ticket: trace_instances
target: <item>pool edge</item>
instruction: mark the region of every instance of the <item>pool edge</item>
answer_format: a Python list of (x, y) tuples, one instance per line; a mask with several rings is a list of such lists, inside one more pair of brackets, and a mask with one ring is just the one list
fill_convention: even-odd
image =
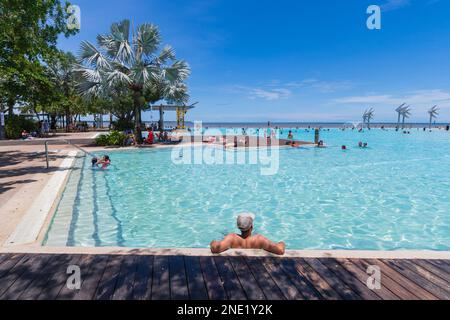
[[(450, 251), (407, 250), (396, 251), (344, 250), (287, 250), (285, 255), (281, 256), (277, 256), (260, 250), (245, 249), (233, 249), (219, 255), (222, 256), (248, 256), (255, 257), (306, 258), (346, 258), (350, 259), (354, 258), (365, 259), (428, 259), (435, 260), (439, 259), (446, 260), (450, 260)], [(0, 253), (30, 253), (53, 254), (62, 254), (125, 255), (141, 255), (172, 256), (176, 255), (185, 256), (218, 256), (206, 248), (135, 248), (113, 247), (55, 247), (33, 246), (27, 246), (0, 247)]]

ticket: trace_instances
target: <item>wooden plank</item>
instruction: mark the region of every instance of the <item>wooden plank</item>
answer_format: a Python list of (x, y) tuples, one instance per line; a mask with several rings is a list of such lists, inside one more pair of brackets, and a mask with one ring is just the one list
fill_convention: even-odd
[(223, 285), (229, 299), (232, 300), (245, 300), (246, 296), (244, 291), (238, 278), (230, 262), (226, 257), (220, 256), (216, 256), (214, 259), (218, 271), (221, 278), (223, 282)]
[(156, 300), (170, 300), (170, 284), (169, 265), (169, 261), (167, 256), (155, 256), (154, 261), (153, 267), (152, 294), (151, 299)]
[(8, 273), (20, 260), (24, 258), (25, 255), (23, 254), (16, 254), (11, 256), (10, 256), (8, 260), (4, 261), (5, 262), (0, 265), (0, 284), (2, 284), (2, 280), (3, 276), (8, 274)]
[(338, 292), (343, 299), (348, 300), (358, 300), (362, 298), (356, 293), (347, 285), (342, 281), (331, 271), (318, 259), (304, 258), (303, 261), (308, 264), (336, 291)]
[[(98, 257), (93, 255), (83, 255), (79, 261), (76, 265), (80, 268), (80, 272), (81, 284), (80, 289), (71, 289), (65, 284), (61, 289), (56, 298), (58, 300), (73, 300), (80, 292), (83, 288), (83, 282), (91, 276), (89, 272), (92, 266), (96, 264)], [(67, 274), (66, 277), (69, 278), (71, 274)]]
[(39, 300), (55, 300), (62, 288), (66, 286), (67, 278), (68, 280), (67, 270), (68, 266), (73, 265), (77, 265), (82, 257), (82, 255), (65, 255), (64, 260), (60, 265), (55, 266), (54, 272), (52, 276), (46, 284), (45, 288), (44, 288), (36, 299)]
[(411, 293), (415, 296), (420, 299), (433, 300), (437, 299), (436, 297), (416, 284), (393, 268), (383, 260), (369, 259), (364, 259), (370, 265), (374, 265), (379, 266), (382, 272), (382, 276), (386, 275)]
[(223, 285), (223, 281), (221, 279), (214, 261), (213, 257), (209, 257), (200, 257), (199, 260), (202, 271), (203, 276), (207, 290), (209, 299), (214, 300), (226, 300), (227, 296)]
[(233, 257), (229, 259), (229, 260), (237, 276), (246, 295), (249, 300), (265, 300), (266, 298), (263, 292), (259, 286), (253, 274), (247, 265), (243, 257)]
[[(21, 266), (22, 268), (22, 272), (18, 273), (16, 279), (6, 291), (1, 295), (0, 293), (0, 299), (9, 300), (16, 300), (21, 295), (34, 279), (40, 276), (51, 257), (50, 255), (32, 255), (33, 259), (29, 260)], [(0, 290), (1, 291), (4, 286)]]
[(279, 264), (292, 283), (295, 285), (299, 292), (303, 295), (305, 299), (310, 300), (318, 300), (322, 298), (320, 294), (310, 282), (302, 274), (298, 272), (295, 266), (295, 261), (291, 259), (272, 259), (275, 263)]
[(430, 293), (435, 297), (441, 299), (446, 300), (450, 299), (450, 294), (437, 285), (432, 282), (421, 274), (417, 272), (413, 271), (406, 265), (399, 260), (386, 260), (386, 264), (387, 263), (397, 271), (403, 275), (411, 281), (415, 283), (422, 288)]
[(173, 300), (184, 300), (189, 299), (189, 295), (188, 284), (185, 267), (184, 258), (183, 256), (170, 256), (169, 259), (170, 288), (171, 298)]
[(329, 269), (342, 281), (363, 299), (366, 300), (380, 300), (381, 298), (373, 291), (368, 288), (365, 282), (361, 282), (358, 278), (354, 276), (344, 268), (334, 259), (320, 259), (321, 263), (325, 265)]
[(263, 292), (265, 296), (268, 300), (281, 300), (285, 299), (283, 294), (263, 265), (261, 259), (254, 257), (245, 257), (245, 259), (256, 280)]
[(153, 269), (153, 264), (154, 256), (137, 256), (136, 259), (137, 267), (135, 276), (135, 280), (133, 292), (133, 300), (146, 300), (151, 298), (152, 281)]
[(120, 271), (118, 277), (116, 284), (114, 293), (112, 297), (113, 300), (131, 300), (133, 296), (133, 291), (135, 279), (136, 270), (137, 270), (136, 256), (131, 255), (127, 255), (123, 257)]
[(338, 300), (343, 298), (318, 274), (318, 273), (305, 262), (298, 258), (294, 258), (296, 259), (292, 259), (295, 263), (296, 270), (302, 275), (309, 280), (310, 283), (314, 285), (315, 289), (320, 293), (323, 299), (332, 300)]
[[(352, 261), (348, 259), (336, 259), (342, 266), (344, 268), (362, 283), (364, 284), (366, 283), (370, 275), (352, 263)], [(399, 300), (400, 298), (389, 290), (387, 287), (382, 285), (382, 281), (380, 279), (381, 283), (381, 288), (372, 291), (382, 299), (385, 300)]]
[(427, 261), (440, 267), (444, 269), (442, 270), (445, 270), (450, 273), (450, 260), (430, 260), (432, 259), (428, 260)]
[(201, 268), (200, 261), (198, 257), (187, 256), (184, 257), (186, 270), (187, 282), (188, 282), (189, 294), (190, 299), (195, 300), (208, 300), (208, 294), (205, 282)]
[[(392, 274), (386, 271), (378, 265), (380, 267), (381, 275), (381, 285), (397, 296), (402, 300), (419, 300), (420, 298), (415, 295), (407, 289), (402, 286), (397, 282), (389, 276), (397, 276), (397, 273), (393, 270), (389, 270), (393, 272)], [(361, 259), (351, 259), (350, 261), (359, 268), (365, 272), (369, 266), (374, 264), (369, 262)]]
[(45, 267), (42, 273), (37, 276), (21, 294), (17, 299), (24, 300), (36, 300), (41, 293), (47, 286), (52, 276), (54, 275), (64, 262), (69, 260), (67, 255), (52, 255), (49, 261)]
[[(419, 261), (406, 260), (402, 260), (400, 261), (396, 261), (400, 264), (408, 268), (414, 272), (420, 275), (424, 278), (426, 279), (433, 284), (440, 287), (444, 292), (446, 294), (450, 296), (449, 292), (450, 290), (450, 282), (445, 280), (442, 278), (429, 271), (428, 268), (422, 266), (418, 263)], [(446, 300), (449, 300), (450, 298), (446, 298)]]
[(447, 285), (447, 287), (450, 287), (450, 270), (445, 270), (433, 264), (428, 260), (413, 260), (414, 263), (421, 266), (422, 267), (438, 276), (442, 279), (446, 281)]
[(9, 259), (14, 255), (10, 254), (0, 254), (0, 265), (5, 261)]
[(293, 283), (289, 279), (289, 278), (279, 266), (275, 265), (271, 259), (267, 258), (263, 258), (262, 263), (274, 281), (282, 292), (286, 299), (291, 300), (303, 300), (304, 296), (299, 292)]
[(107, 265), (105, 270), (98, 285), (97, 289), (94, 295), (94, 300), (110, 300), (114, 293), (120, 270), (122, 262), (123, 256), (117, 255), (109, 255)]
[(104, 272), (108, 262), (109, 258), (107, 255), (97, 255), (90, 265), (88, 270), (86, 274), (81, 274), (82, 281), (81, 288), (73, 298), (75, 300), (89, 300), (93, 299), (101, 278)]
[(1, 279), (0, 293), (0, 297), (13, 285), (15, 281), (21, 277), (28, 269), (30, 269), (35, 262), (38, 262), (38, 257), (33, 255), (26, 254), (10, 269), (9, 269), (8, 273), (4, 275)]

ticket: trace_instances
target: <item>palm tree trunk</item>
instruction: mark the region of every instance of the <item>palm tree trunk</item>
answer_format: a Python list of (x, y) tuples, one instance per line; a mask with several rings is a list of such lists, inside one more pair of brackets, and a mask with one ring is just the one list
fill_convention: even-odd
[(402, 129), (404, 129), (405, 125), (405, 118), (403, 115), (402, 125)]
[(432, 127), (432, 116), (430, 115), (429, 129), (433, 128)]
[(160, 107), (159, 110), (160, 119), (159, 122), (159, 131), (162, 132), (164, 131), (164, 112), (162, 107)]
[(136, 141), (138, 144), (142, 144), (143, 140), (142, 136), (141, 121), (141, 109), (142, 109), (141, 105), (141, 101), (143, 97), (141, 90), (136, 90), (133, 92), (133, 96), (135, 115), (135, 137)]
[(400, 111), (398, 114), (397, 129), (400, 127), (400, 123), (401, 117)]

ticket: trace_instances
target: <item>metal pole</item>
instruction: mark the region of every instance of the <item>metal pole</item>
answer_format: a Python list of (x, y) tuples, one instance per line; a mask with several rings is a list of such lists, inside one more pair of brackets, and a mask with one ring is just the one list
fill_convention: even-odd
[(49, 165), (48, 152), (48, 141), (45, 141), (45, 149), (46, 159), (46, 163), (47, 169), (49, 169)]
[(5, 139), (6, 139), (5, 128), (5, 121), (4, 112), (0, 112), (0, 140)]
[(315, 138), (314, 140), (316, 145), (318, 145), (320, 138), (320, 130), (316, 128), (315, 131)]

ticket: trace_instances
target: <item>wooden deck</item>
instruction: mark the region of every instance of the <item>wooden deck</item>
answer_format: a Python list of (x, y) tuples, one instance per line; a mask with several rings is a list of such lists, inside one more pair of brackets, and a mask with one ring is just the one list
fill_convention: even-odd
[[(316, 300), (320, 299), (335, 300), (353, 300), (450, 299), (450, 260), (391, 260), (345, 259), (281, 258), (238, 257), (149, 256), (141, 255), (108, 255), (26, 254), (0, 254), (0, 299), (31, 299), (35, 300), (72, 299), (123, 299), (182, 300), (186, 299), (201, 300), (246, 300), (284, 300)], [(66, 287), (68, 265), (78, 265), (81, 270), (82, 285), (80, 290), (71, 290)], [(369, 265), (379, 265), (382, 274), (380, 290), (370, 290), (366, 285), (368, 275), (366, 271)]]

